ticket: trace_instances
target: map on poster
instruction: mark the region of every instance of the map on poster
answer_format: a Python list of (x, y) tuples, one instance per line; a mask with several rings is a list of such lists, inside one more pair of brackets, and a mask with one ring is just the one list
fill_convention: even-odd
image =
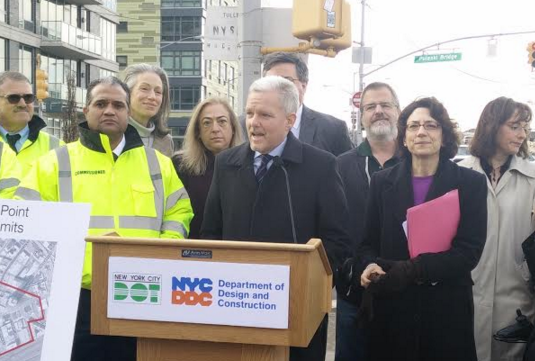
[(90, 206), (85, 204), (30, 202), (0, 200), (0, 361), (69, 361), (70, 357), (79, 292), (85, 244), (84, 238), (87, 232), (89, 222)]

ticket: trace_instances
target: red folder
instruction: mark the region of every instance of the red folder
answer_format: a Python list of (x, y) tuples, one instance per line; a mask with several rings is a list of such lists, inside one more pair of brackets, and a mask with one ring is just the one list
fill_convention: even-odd
[(458, 190), (457, 189), (447, 193), (440, 197), (435, 199), (407, 209), (407, 220), (408, 242), (410, 257), (413, 258), (423, 253), (436, 253), (445, 251), (451, 248), (452, 241), (456, 234), (460, 219), (460, 211)]

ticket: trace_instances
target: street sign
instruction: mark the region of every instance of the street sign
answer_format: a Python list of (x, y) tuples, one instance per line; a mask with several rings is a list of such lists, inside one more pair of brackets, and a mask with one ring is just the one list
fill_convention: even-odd
[(357, 92), (353, 95), (352, 99), (352, 103), (354, 107), (358, 108), (360, 107), (361, 93), (362, 92)]
[(444, 54), (428, 54), (415, 56), (414, 61), (414, 63), (422, 63), (437, 62), (458, 61), (462, 60), (462, 53), (448, 53)]

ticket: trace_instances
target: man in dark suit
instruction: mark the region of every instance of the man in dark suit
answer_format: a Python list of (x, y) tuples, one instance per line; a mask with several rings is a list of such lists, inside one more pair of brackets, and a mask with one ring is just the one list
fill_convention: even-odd
[[(256, 81), (251, 85), (246, 107), (246, 120), (249, 143), (221, 152), (216, 158), (214, 174), (205, 209), (201, 234), (204, 239), (251, 240), (262, 242), (303, 243), (314, 237), (322, 239), (332, 268), (336, 269), (346, 254), (349, 240), (346, 231), (347, 207), (341, 179), (337, 171), (336, 159), (333, 155), (300, 142), (290, 131), (294, 122), (299, 104), (297, 89), (291, 82), (281, 77), (267, 76)], [(290, 348), (290, 361), (324, 361), (326, 352), (327, 318), (325, 318), (307, 348)]]
[(351, 149), (352, 145), (349, 135), (347, 126), (345, 122), (330, 115), (315, 111), (305, 106), (303, 102), (308, 82), (308, 68), (306, 63), (296, 54), (279, 52), (270, 54), (264, 58), (263, 67), (263, 76), (275, 75), (284, 77), (295, 85), (299, 93), (299, 105), (296, 115), (296, 120), (291, 130), (294, 136), (304, 143), (309, 144), (337, 156)]

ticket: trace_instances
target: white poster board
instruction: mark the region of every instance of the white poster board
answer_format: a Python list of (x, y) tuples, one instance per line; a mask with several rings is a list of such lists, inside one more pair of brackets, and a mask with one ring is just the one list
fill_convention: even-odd
[(178, 322), (283, 329), (288, 329), (289, 289), (290, 268), (286, 265), (269, 265), (153, 259), (126, 257), (109, 257), (108, 318)]
[(237, 61), (238, 57), (237, 45), (238, 43), (238, 20), (239, 16), (237, 7), (227, 7), (209, 6), (207, 9), (204, 36), (204, 41), (203, 56), (208, 60)]
[(84, 237), (87, 233), (90, 215), (90, 205), (82, 204), (0, 200), (0, 361), (70, 361), (80, 289), (85, 245)]

